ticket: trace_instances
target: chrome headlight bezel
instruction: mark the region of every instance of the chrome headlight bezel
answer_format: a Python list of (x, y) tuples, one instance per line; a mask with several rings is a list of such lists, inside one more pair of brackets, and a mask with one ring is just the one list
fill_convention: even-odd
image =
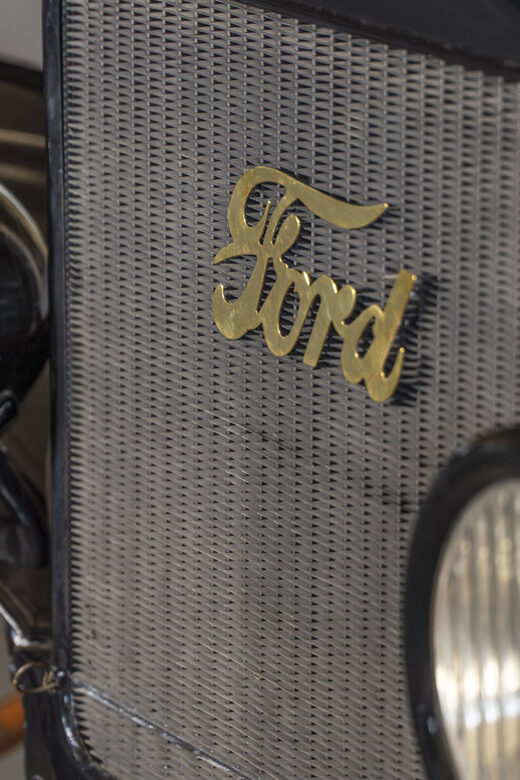
[(430, 778), (457, 778), (443, 727), (442, 717), (436, 691), (432, 635), (433, 607), (438, 566), (445, 545), (461, 513), (478, 493), (495, 483), (510, 479), (520, 479), (520, 428), (492, 434), (483, 438), (455, 457), (451, 463), (439, 473), (421, 511), (410, 549), (406, 584), (405, 625), (406, 661), (411, 707), (420, 745)]

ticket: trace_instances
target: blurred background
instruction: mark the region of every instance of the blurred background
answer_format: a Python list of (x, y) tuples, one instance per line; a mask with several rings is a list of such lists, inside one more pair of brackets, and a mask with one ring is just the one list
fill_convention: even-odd
[(10, 62), (30, 67), (41, 71), (42, 67), (41, 4), (41, 0), (3, 0), (0, 4), (0, 54), (3, 62)]

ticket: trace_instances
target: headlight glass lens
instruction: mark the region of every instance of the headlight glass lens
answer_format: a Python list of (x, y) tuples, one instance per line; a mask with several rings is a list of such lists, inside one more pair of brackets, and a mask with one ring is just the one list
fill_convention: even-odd
[(439, 562), (433, 601), (432, 634), (435, 683), (444, 730), (460, 780), (490, 779), (505, 780), (520, 778), (520, 478), (496, 483), (476, 494), (461, 513), (447, 541)]

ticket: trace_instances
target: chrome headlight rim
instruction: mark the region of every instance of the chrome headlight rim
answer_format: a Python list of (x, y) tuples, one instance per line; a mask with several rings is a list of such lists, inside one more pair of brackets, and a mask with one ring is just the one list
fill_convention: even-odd
[(461, 513), (478, 493), (496, 483), (511, 479), (520, 479), (520, 428), (490, 434), (460, 453), (439, 473), (421, 510), (409, 554), (405, 601), (405, 644), (407, 673), (412, 713), (424, 761), (430, 778), (457, 778), (443, 728), (435, 681), (432, 633), (433, 607), (438, 566), (446, 543)]

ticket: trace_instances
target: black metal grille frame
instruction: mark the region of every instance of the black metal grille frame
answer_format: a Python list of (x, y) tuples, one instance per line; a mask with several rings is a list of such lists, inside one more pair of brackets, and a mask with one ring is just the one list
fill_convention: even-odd
[[(53, 474), (53, 503), (54, 627), (55, 649), (53, 663), (59, 671), (60, 689), (58, 693), (42, 696), (39, 700), (27, 702), (29, 719), (29, 740), (40, 744), (43, 764), (39, 765), (44, 774), (53, 770), (58, 778), (91, 777), (105, 777), (103, 770), (90, 756), (82, 742), (77, 727), (69, 672), (71, 667), (69, 636), (69, 606), (70, 602), (69, 558), (67, 431), (67, 422), (65, 414), (67, 376), (65, 368), (66, 342), (64, 329), (65, 309), (63, 182), (63, 148), (62, 133), (61, 74), (60, 3), (56, 0), (47, 0), (44, 13), (46, 44), (46, 84), (49, 138), (51, 269), (51, 288), (53, 312), (53, 415), (54, 437)], [(419, 28), (411, 38), (387, 29), (383, 36), (417, 47), (421, 34)], [(488, 59), (488, 68), (493, 71), (500, 70), (514, 81), (518, 73), (505, 62)], [(346, 24), (348, 29), (365, 29), (359, 23), (337, 13), (329, 23), (336, 25)], [(475, 54), (472, 50), (465, 61), (470, 66), (475, 65)], [(504, 27), (518, 27), (516, 15)], [(312, 8), (298, 13), (312, 16)], [(447, 1), (446, 8), (451, 9), (451, 4)], [(48, 746), (43, 751), (42, 742)]]

